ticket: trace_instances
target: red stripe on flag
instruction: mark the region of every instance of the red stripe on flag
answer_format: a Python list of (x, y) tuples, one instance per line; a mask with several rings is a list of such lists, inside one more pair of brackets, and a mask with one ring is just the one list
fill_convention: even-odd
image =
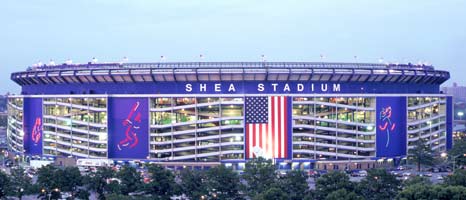
[(283, 148), (282, 145), (282, 139), (281, 135), (283, 134), (282, 131), (282, 124), (280, 115), (281, 107), (281, 101), (282, 101), (280, 97), (276, 98), (278, 99), (277, 105), (278, 105), (276, 112), (275, 110), (276, 117), (278, 117), (278, 149), (278, 158), (281, 158), (283, 156), (282, 153), (281, 148)]
[[(250, 146), (251, 150), (255, 145), (256, 143), (255, 139), (256, 141), (255, 134), (255, 126), (253, 125), (251, 125), (251, 129), (253, 129), (249, 131), (251, 131), (252, 141), (252, 146)], [(255, 155), (253, 153), (252, 157), (253, 159)]]
[(275, 148), (277, 148), (274, 144), (275, 144), (275, 140), (274, 136), (275, 134), (275, 130), (274, 123), (275, 117), (273, 113), (273, 108), (275, 103), (275, 98), (273, 97), (268, 97), (271, 98), (271, 103), (270, 108), (272, 109), (268, 111), (271, 112), (272, 112), (271, 114), (271, 118), (269, 122), (271, 125), (271, 127), (272, 131), (271, 129), (273, 143), (273, 148), (272, 157), (274, 158), (276, 157), (275, 152)]
[[(269, 119), (269, 124), (266, 126), (270, 126), (270, 130), (269, 131), (271, 140), (270, 156), (273, 158), (275, 158), (275, 133), (273, 131), (273, 115), (271, 112), (270, 115), (266, 117), (272, 116), (271, 117), (271, 119)], [(273, 97), (268, 97), (271, 99), (270, 102), (269, 108), (273, 108)], [(268, 111), (270, 112), (272, 111)]]
[(245, 137), (245, 157), (248, 158), (249, 158), (249, 138), (250, 140), (249, 135), (249, 126), (250, 125), (246, 124)]
[(284, 128), (285, 126), (284, 133), (284, 142), (285, 140), (284, 145), (285, 153), (284, 158), (286, 158), (288, 153), (288, 144), (287, 140), (288, 130), (287, 126), (288, 124), (287, 125), (288, 120), (287, 111), (288, 107), (287, 106), (287, 97), (284, 97), (284, 113), (281, 113), (284, 115), (284, 119), (285, 119), (283, 123), (284, 123)]

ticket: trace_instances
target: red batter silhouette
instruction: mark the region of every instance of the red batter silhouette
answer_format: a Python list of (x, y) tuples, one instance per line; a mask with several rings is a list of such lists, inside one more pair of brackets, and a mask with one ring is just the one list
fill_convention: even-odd
[(396, 123), (392, 123), (391, 119), (392, 113), (392, 109), (390, 105), (389, 107), (383, 108), (382, 107), (382, 111), (380, 113), (379, 119), (383, 122), (384, 122), (383, 126), (381, 125), (379, 125), (379, 130), (384, 131), (386, 131), (387, 135), (387, 139), (386, 146), (387, 148), (389, 146), (390, 138), (390, 133), (395, 129), (396, 125)]
[(37, 117), (35, 121), (34, 125), (32, 129), (32, 135), (31, 133), (32, 141), (36, 144), (38, 144), (40, 140), (41, 136), (41, 118), (39, 117)]
[(122, 150), (122, 147), (126, 147), (133, 148), (139, 143), (137, 132), (140, 128), (141, 118), (141, 112), (138, 111), (139, 106), (140, 104), (138, 100), (133, 106), (131, 110), (126, 119), (122, 122), (123, 126), (126, 126), (125, 137), (123, 140), (121, 140), (117, 146), (119, 150)]

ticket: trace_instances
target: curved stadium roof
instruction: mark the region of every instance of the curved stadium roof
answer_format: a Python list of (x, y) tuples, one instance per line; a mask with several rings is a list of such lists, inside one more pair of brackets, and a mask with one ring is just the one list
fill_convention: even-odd
[(66, 64), (51, 66), (30, 67), (25, 71), (13, 73), (10, 78), (21, 86), (34, 85), (67, 84), (106, 83), (158, 82), (213, 81), (306, 81), (323, 82), (327, 81), (338, 82), (361, 82), (435, 84), (441, 84), (450, 78), (448, 71), (435, 70), (433, 66), (406, 64), (384, 64), (362, 63), (336, 63), (314, 62), (176, 62), (170, 63), (164, 62), (162, 63), (110, 63)]

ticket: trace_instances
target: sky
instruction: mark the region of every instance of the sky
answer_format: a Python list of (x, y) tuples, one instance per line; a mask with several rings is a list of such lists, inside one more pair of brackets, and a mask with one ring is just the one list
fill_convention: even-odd
[(320, 54), (325, 55), (324, 62), (378, 62), (382, 56), (385, 62), (400, 63), (430, 63), (440, 70), (450, 71), (451, 79), (444, 84), (451, 85), (454, 81), (461, 85), (466, 85), (465, 71), (466, 55), (466, 0), (376, 0), (304, 0), (300, 1), (230, 0), (226, 1), (212, 0), (153, 1), (145, 0), (88, 0), (74, 1), (52, 0), (2, 0), (0, 10), (0, 95), (8, 92), (18, 94), (21, 88), (10, 80), (10, 73), (24, 70), (29, 66), (40, 61), (47, 63), (51, 58), (57, 63), (61, 63), (70, 58), (75, 63), (86, 63), (95, 57), (101, 62), (119, 61), (128, 56), (129, 62), (158, 62), (163, 54), (166, 62), (189, 61), (199, 61), (199, 54), (205, 55), (203, 61), (260, 61), (263, 54), (268, 61), (321, 61)]

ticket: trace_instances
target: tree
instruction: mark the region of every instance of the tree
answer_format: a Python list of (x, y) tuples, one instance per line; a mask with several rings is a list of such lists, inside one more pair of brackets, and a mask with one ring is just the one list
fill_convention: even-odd
[(114, 171), (109, 167), (99, 167), (96, 172), (94, 172), (90, 173), (86, 180), (87, 180), (87, 182), (88, 188), (92, 190), (97, 192), (98, 196), (99, 199), (102, 200), (106, 199), (105, 196), (106, 191), (110, 191), (109, 190), (108, 184), (110, 179), (115, 177), (116, 176)]
[(8, 175), (4, 173), (4, 172), (0, 170), (0, 198), (4, 198), (6, 195), (6, 193), (10, 185), (10, 181)]
[(121, 181), (118, 179), (112, 179), (114, 180), (109, 180), (109, 183), (107, 184), (105, 188), (106, 194), (122, 194), (122, 190), (120, 189), (124, 186), (120, 185)]
[(401, 181), (397, 180), (395, 176), (389, 173), (384, 169), (369, 169), (368, 172), (368, 176), (360, 182), (358, 189), (365, 199), (372, 199), (376, 200), (381, 199), (393, 199), (397, 194), (401, 187)]
[(397, 199), (402, 200), (408, 200), (429, 199), (433, 199), (458, 200), (463, 199), (466, 195), (466, 187), (460, 186), (453, 186), (431, 185), (424, 185), (416, 184), (408, 187), (403, 190), (398, 194)]
[(296, 170), (295, 170), (288, 172), (283, 178), (279, 179), (279, 184), (281, 188), (287, 195), (291, 200), (299, 200), (303, 199), (306, 194), (306, 193), (309, 188), (308, 184), (306, 180), (306, 176), (304, 172)]
[(437, 196), (436, 200), (437, 199), (459, 200), (461, 200), (465, 199), (466, 195), (466, 187), (460, 186), (449, 186), (445, 187), (438, 185), (437, 185), (433, 187), (434, 191), (434, 195), (435, 193)]
[(434, 164), (435, 160), (433, 155), (433, 151), (430, 146), (420, 139), (414, 143), (414, 148), (409, 150), (409, 154), (408, 158), (416, 163), (418, 171), (422, 170), (421, 169), (421, 165), (426, 165), (430, 166)]
[(172, 196), (178, 193), (178, 188), (176, 183), (174, 174), (170, 171), (158, 165), (149, 165), (148, 167), (148, 171), (150, 175), (150, 181), (149, 183), (145, 185), (145, 192), (152, 195), (154, 197), (158, 199), (165, 199), (169, 200), (171, 196)]
[(238, 174), (230, 169), (220, 164), (219, 166), (212, 168), (207, 171), (207, 180), (206, 184), (209, 193), (212, 197), (220, 199), (238, 199), (241, 197), (240, 192), (240, 182)]
[(182, 193), (186, 195), (190, 199), (201, 199), (201, 196), (207, 194), (207, 188), (205, 183), (206, 181), (206, 176), (204, 172), (203, 171), (195, 170), (185, 169), (181, 172), (180, 176), (181, 180), (180, 186)]
[(109, 194), (104, 197), (108, 200), (133, 200), (133, 198), (129, 196), (120, 194)]
[(65, 168), (57, 171), (58, 179), (61, 187), (59, 188), (63, 191), (72, 192), (70, 193), (74, 196), (78, 189), (78, 186), (82, 186), (83, 184), (83, 178), (78, 168), (76, 167), (67, 167)]
[(353, 191), (354, 187), (354, 185), (350, 180), (349, 176), (345, 173), (340, 171), (332, 171), (328, 173), (323, 175), (316, 180), (315, 188), (316, 197), (320, 199), (324, 199), (327, 195), (334, 191), (341, 189), (345, 189), (347, 191)]
[(78, 168), (76, 167), (68, 167), (63, 169), (59, 169), (51, 165), (41, 167), (38, 171), (38, 177), (37, 182), (45, 196), (49, 195), (53, 198), (59, 198), (62, 191), (71, 192), (74, 197), (77, 190), (78, 186), (82, 186), (82, 181), (83, 179)]
[(82, 189), (78, 189), (75, 196), (79, 199), (84, 200), (89, 200), (90, 193), (86, 190)]
[(466, 140), (456, 140), (454, 143), (453, 148), (448, 151), (448, 155), (450, 159), (452, 159), (454, 158), (455, 163), (453, 164), (458, 165), (465, 165), (466, 163), (466, 157), (464, 156), (466, 153)]
[(41, 188), (41, 190), (45, 191), (46, 195), (51, 192), (55, 189), (60, 188), (61, 184), (58, 180), (57, 178), (57, 174), (59, 173), (57, 168), (51, 165), (47, 165), (40, 168), (39, 169), (37, 173), (38, 174), (37, 183)]
[(345, 189), (341, 189), (334, 191), (330, 193), (326, 196), (325, 200), (361, 200), (365, 199), (363, 197), (359, 195), (354, 192), (350, 192)]
[(10, 186), (9, 195), (13, 195), (19, 197), (17, 198), (22, 199), (23, 194), (26, 193), (33, 193), (38, 191), (32, 191), (32, 181), (30, 177), (25, 173), (24, 174), (24, 169), (20, 167), (21, 168), (15, 168), (10, 170), (11, 174), (10, 176), (11, 178)]
[(405, 188), (397, 195), (397, 199), (404, 200), (408, 200), (427, 199), (434, 199), (435, 196), (434, 191), (431, 185), (430, 185), (413, 184)]
[(247, 183), (246, 187), (249, 197), (253, 197), (258, 194), (263, 192), (277, 183), (277, 176), (275, 172), (276, 168), (275, 165), (273, 165), (271, 160), (267, 160), (261, 157), (259, 158), (253, 159), (249, 161), (245, 164), (245, 168), (244, 172), (242, 176)]
[(121, 170), (117, 173), (117, 177), (121, 180), (120, 186), (121, 184), (121, 193), (125, 195), (127, 195), (132, 192), (135, 192), (140, 190), (142, 185), (142, 178), (135, 168), (127, 165), (126, 165), (121, 168)]
[(268, 200), (272, 199), (277, 200), (289, 200), (290, 198), (287, 193), (280, 188), (281, 187), (272, 186), (272, 187), (267, 189), (267, 190), (260, 194), (258, 194), (252, 199), (257, 200)]
[(456, 186), (462, 186), (466, 187), (466, 170), (455, 170), (453, 174), (449, 176), (445, 177), (444, 183), (445, 185)]
[(417, 184), (426, 185), (431, 185), (432, 183), (429, 178), (421, 176), (415, 176), (403, 181), (402, 184), (403, 188), (409, 187), (409, 186)]

